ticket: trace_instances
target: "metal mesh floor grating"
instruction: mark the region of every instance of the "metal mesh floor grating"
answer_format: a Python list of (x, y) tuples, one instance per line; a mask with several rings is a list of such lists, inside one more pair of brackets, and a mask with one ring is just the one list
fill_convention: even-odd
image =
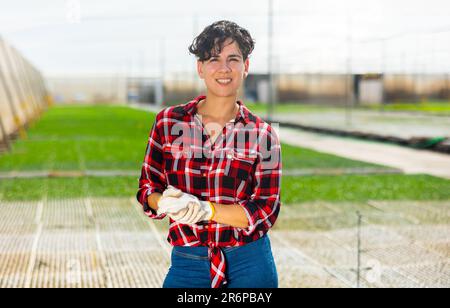
[[(170, 245), (166, 242), (167, 230), (167, 221), (152, 221), (143, 215), (140, 206), (131, 198), (80, 199), (56, 200), (33, 202), (0, 202), (0, 288), (18, 287), (51, 288), (161, 287), (170, 264)], [(373, 268), (361, 274), (361, 287), (450, 287), (450, 237), (449, 218), (450, 208), (447, 202), (427, 204), (415, 203), (411, 211), (405, 212), (405, 203), (378, 204), (375, 212), (366, 212), (361, 231), (362, 247), (361, 262), (363, 269), (369, 266)], [(278, 269), (280, 287), (354, 287), (357, 257), (355, 244), (356, 240), (355, 226), (350, 222), (355, 219), (349, 212), (353, 205), (344, 205), (337, 211), (330, 211), (331, 204), (311, 204), (297, 207), (285, 206), (275, 227), (270, 233), (274, 255)]]

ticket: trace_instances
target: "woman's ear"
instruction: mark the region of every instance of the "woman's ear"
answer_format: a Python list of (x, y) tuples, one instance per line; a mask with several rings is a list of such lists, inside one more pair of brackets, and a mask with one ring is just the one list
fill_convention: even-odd
[(197, 70), (198, 74), (201, 79), (204, 79), (203, 68), (203, 62), (199, 60), (197, 60)]
[(244, 79), (248, 77), (249, 71), (249, 58), (247, 58), (244, 63)]

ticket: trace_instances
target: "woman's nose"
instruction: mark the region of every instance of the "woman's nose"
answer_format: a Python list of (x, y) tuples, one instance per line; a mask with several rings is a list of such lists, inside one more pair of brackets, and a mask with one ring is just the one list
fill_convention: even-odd
[(227, 72), (231, 71), (231, 69), (228, 63), (229, 62), (224, 61), (226, 62), (223, 62), (220, 64), (219, 71), (223, 71)]

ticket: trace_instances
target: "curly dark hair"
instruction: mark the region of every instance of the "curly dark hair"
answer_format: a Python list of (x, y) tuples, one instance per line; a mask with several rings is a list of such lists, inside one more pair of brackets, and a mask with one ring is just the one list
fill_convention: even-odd
[(227, 20), (221, 20), (223, 21), (218, 21), (205, 28), (202, 33), (197, 36), (189, 47), (189, 52), (197, 57), (197, 59), (203, 62), (210, 59), (213, 55), (217, 55), (221, 53), (225, 42), (228, 39), (232, 39), (232, 43), (236, 41), (243, 55), (244, 62), (252, 52), (254, 48), (255, 42), (248, 31), (235, 23)]

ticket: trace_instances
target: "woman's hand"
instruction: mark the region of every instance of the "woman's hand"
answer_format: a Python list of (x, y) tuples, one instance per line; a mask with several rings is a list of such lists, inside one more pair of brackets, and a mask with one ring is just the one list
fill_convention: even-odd
[(190, 202), (187, 206), (187, 207), (174, 214), (168, 214), (170, 218), (180, 223), (187, 224), (194, 224), (199, 222), (202, 221), (206, 213), (201, 207), (199, 203)]
[(158, 214), (167, 214), (174, 220), (181, 223), (190, 224), (194, 224), (205, 220), (209, 221), (213, 217), (214, 209), (211, 203), (206, 201), (201, 201), (195, 196), (185, 193), (180, 190), (170, 186), (163, 194), (161, 198), (158, 202)]

